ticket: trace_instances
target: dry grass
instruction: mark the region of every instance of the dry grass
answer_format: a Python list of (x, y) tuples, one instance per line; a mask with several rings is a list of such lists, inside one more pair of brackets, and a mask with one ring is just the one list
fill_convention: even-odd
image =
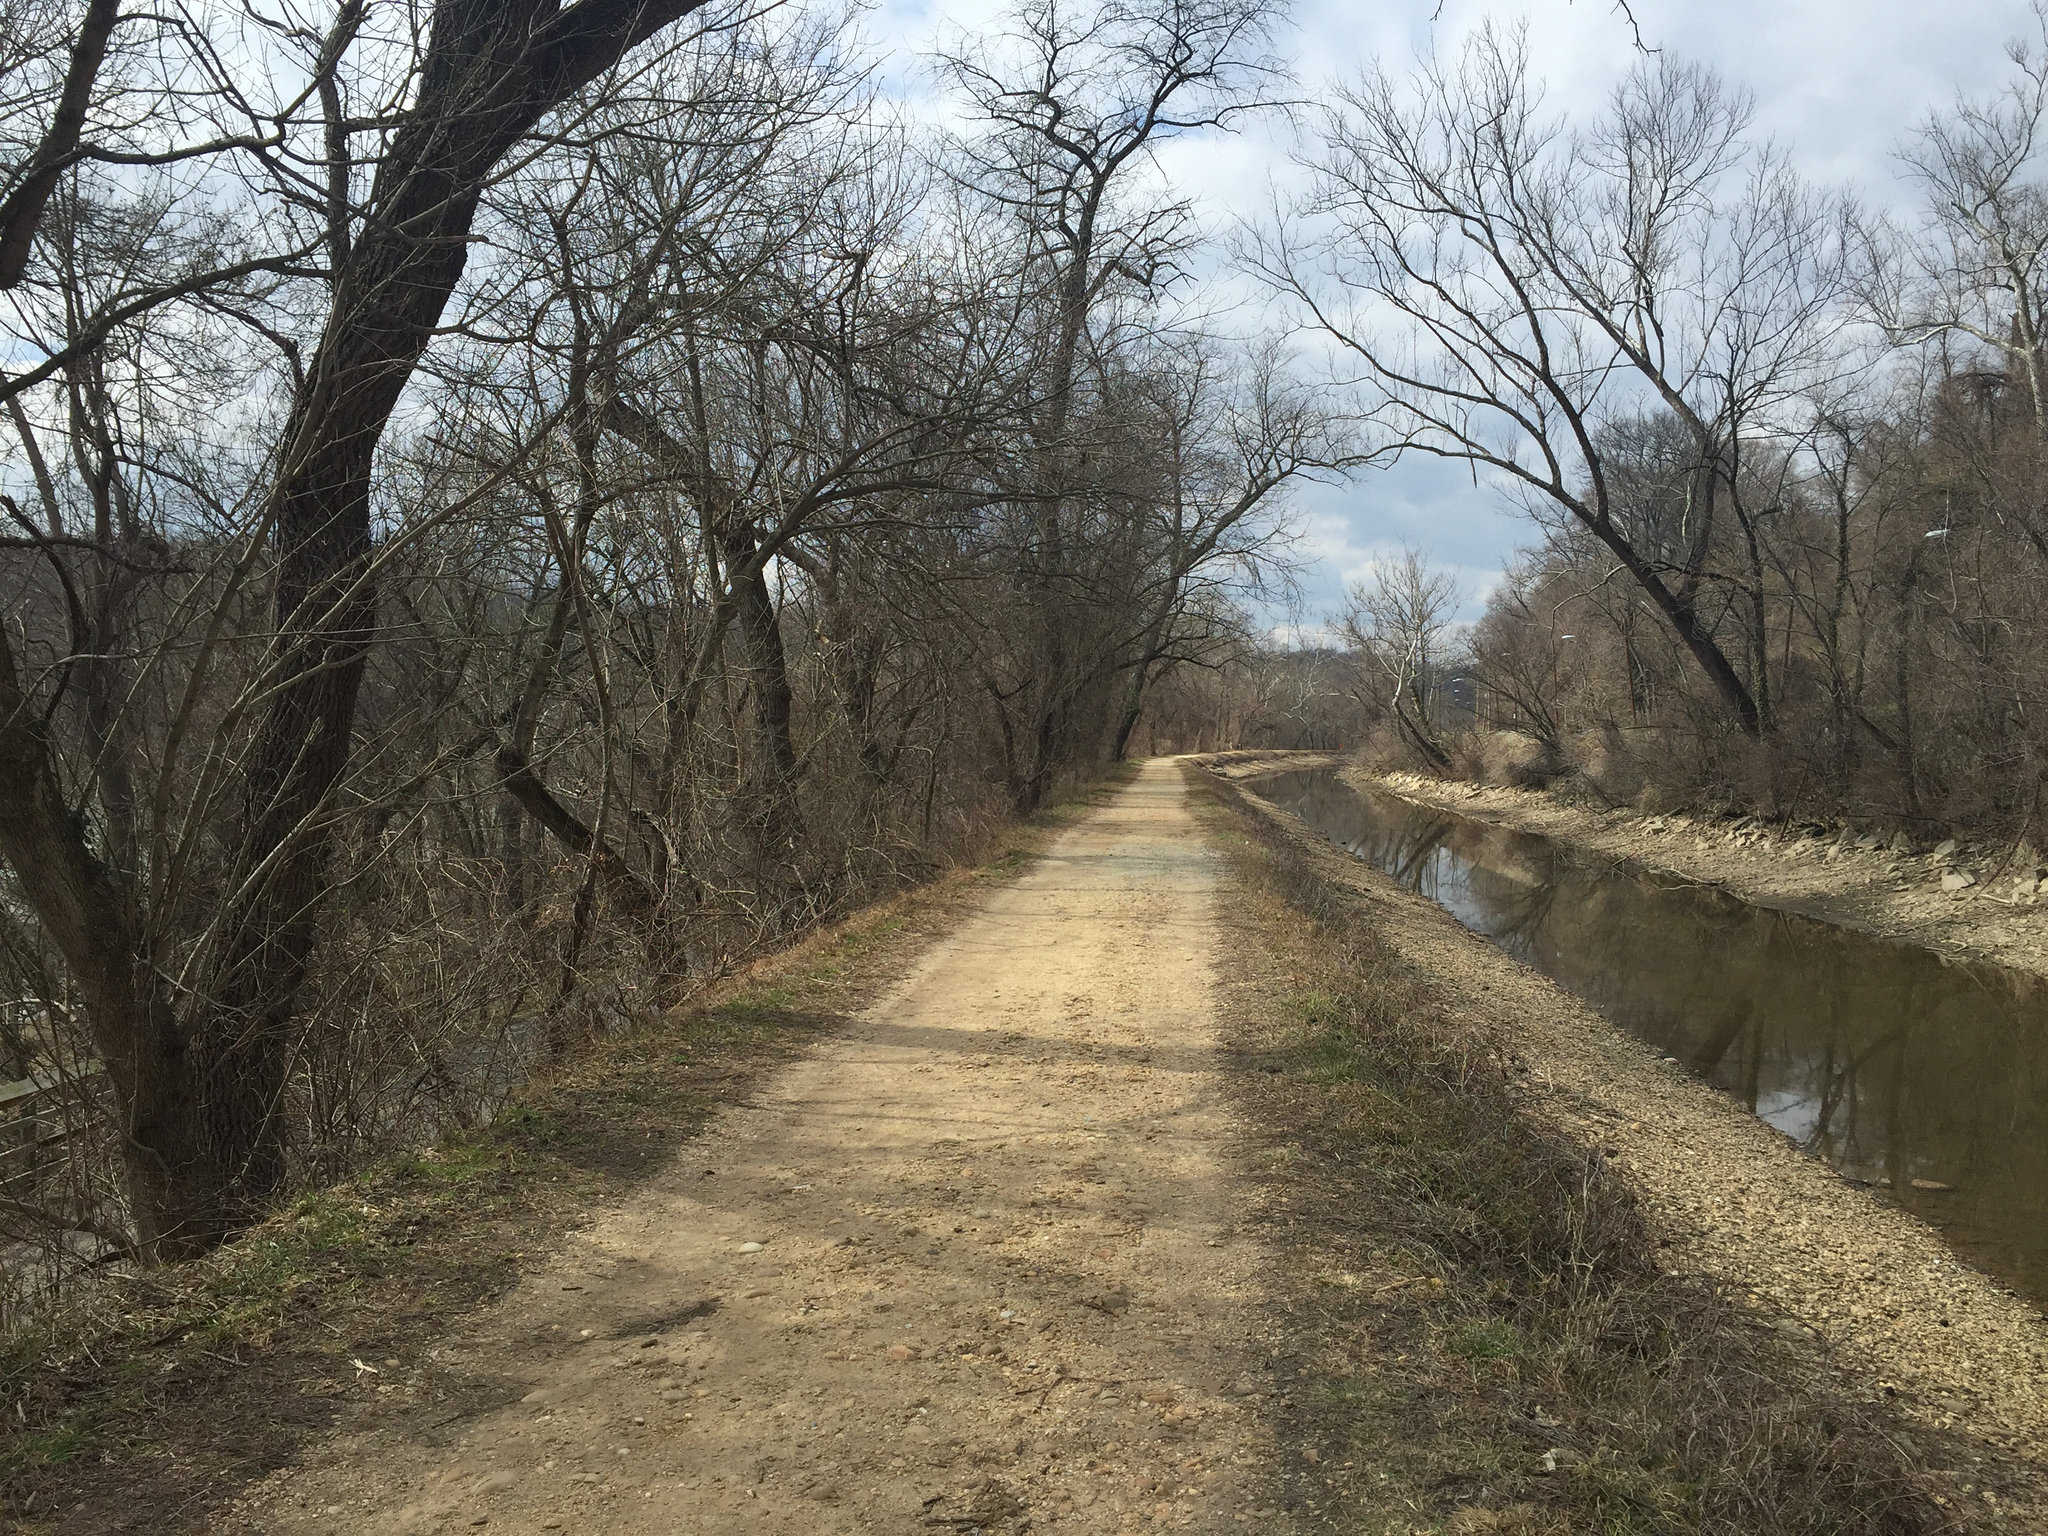
[(1319, 875), (1312, 851), (1242, 804), (1236, 787), (1191, 774), (1238, 872), (1244, 895), (1233, 965), (1260, 969), (1235, 995), (1241, 1078), (1252, 1122), (1269, 1128), (1254, 1155), (1265, 1177), (1273, 1233), (1308, 1280), (1291, 1308), (1295, 1383), (1287, 1430), (1314, 1453), (1287, 1491), (1290, 1503), (1346, 1530), (1914, 1535), (1970, 1529), (1933, 1467), (1942, 1452), (1917, 1425), (1909, 1443), (1898, 1420), (1807, 1346), (1765, 1329), (1691, 1277), (1665, 1273), (1639, 1203), (1601, 1157), (1525, 1113), (1499, 1043), (1463, 1020), (1397, 957), (1356, 904)]

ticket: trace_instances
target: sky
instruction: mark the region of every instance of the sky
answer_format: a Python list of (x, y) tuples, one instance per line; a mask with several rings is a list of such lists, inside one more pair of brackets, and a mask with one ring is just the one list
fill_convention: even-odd
[[(1915, 123), (1963, 89), (1978, 94), (2004, 78), (2006, 40), (2034, 29), (2027, 0), (1634, 0), (1633, 13), (1646, 45), (1711, 67), (1756, 96), (1757, 126), (1812, 180), (1851, 187), (1870, 204), (1910, 209), (1914, 193), (1900, 176), (1893, 152)], [(1412, 546), (1459, 579), (1471, 619), (1517, 547), (1534, 539), (1527, 519), (1457, 466), (1411, 460), (1334, 485), (1301, 487), (1292, 503), (1302, 534), (1298, 622), (1311, 629), (1340, 602), (1344, 586), (1369, 576), (1373, 563)], [(1288, 44), (1306, 97), (1377, 60), (1399, 72), (1435, 45), (1448, 50), (1484, 19), (1527, 20), (1532, 57), (1554, 105), (1595, 104), (1638, 57), (1628, 18), (1605, 0), (1530, 0), (1522, 6), (1446, 0), (1298, 0)], [(1182, 143), (1163, 156), (1164, 169), (1218, 230), (1259, 211), (1286, 172), (1288, 143), (1278, 123), (1222, 143)], [(904, 62), (936, 36), (984, 24), (1002, 10), (1001, 0), (880, 0), (863, 30)], [(913, 68), (891, 68), (891, 79), (913, 92), (920, 77)], [(1268, 617), (1278, 626), (1291, 616), (1275, 610)]]

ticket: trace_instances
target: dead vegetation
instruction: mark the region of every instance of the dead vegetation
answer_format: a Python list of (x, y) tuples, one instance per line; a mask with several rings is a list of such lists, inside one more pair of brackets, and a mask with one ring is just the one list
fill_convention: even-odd
[(1910, 1436), (1884, 1402), (1814, 1347), (1766, 1326), (1694, 1277), (1666, 1272), (1639, 1201), (1599, 1153), (1538, 1122), (1520, 1103), (1507, 1048), (1444, 1004), (1278, 826), (1255, 814), (1227, 814), (1241, 791), (1208, 779), (1219, 834), (1230, 846), (1245, 893), (1243, 954), (1261, 959), (1236, 1008), (1249, 1119), (1268, 1129), (1258, 1149), (1274, 1240), (1295, 1256), (1297, 1273), (1290, 1433), (1311, 1449), (1289, 1498), (1297, 1507), (1330, 1500), (1358, 1529), (1558, 1532), (1925, 1533), (1998, 1527), (1962, 1513), (1961, 1453), (1916, 1424)]

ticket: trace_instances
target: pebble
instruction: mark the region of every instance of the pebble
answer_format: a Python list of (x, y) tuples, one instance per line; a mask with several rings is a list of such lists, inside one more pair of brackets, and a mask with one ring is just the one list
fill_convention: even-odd
[(756, 1253), (764, 1251), (766, 1245), (758, 1241), (747, 1241), (739, 1245), (738, 1251), (742, 1253)]

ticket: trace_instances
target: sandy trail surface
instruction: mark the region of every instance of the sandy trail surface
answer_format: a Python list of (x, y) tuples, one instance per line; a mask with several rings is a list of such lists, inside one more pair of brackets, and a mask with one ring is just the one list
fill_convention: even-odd
[[(1217, 865), (1190, 817), (1178, 768), (1158, 762), (991, 897), (858, 1022), (684, 1147), (660, 1178), (568, 1240), (554, 1259), (433, 1352), (432, 1366), (496, 1384), (483, 1408), (451, 1419), (416, 1410), (368, 1411), (261, 1486), (239, 1516), (248, 1530), (331, 1533), (490, 1530), (630, 1533), (1181, 1529), (1285, 1531), (1286, 1519), (1261, 1505), (1265, 1340), (1247, 1191), (1227, 1161), (1234, 1134), (1215, 1039)], [(418, 1363), (363, 1361), (358, 1368), (399, 1381)]]

